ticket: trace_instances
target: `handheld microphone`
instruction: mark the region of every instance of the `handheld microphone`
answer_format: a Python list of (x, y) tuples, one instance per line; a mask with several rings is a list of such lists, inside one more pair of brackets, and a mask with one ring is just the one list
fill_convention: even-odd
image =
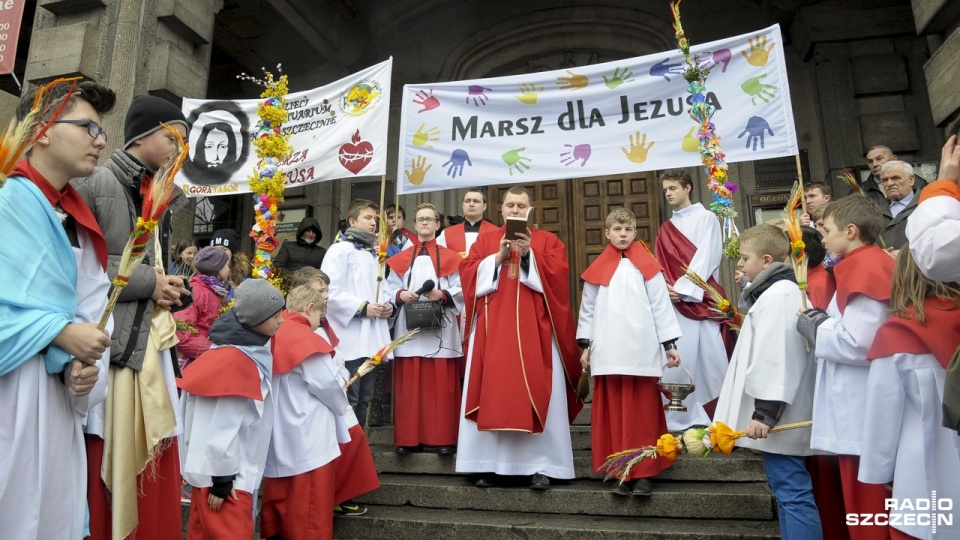
[(418, 297), (428, 292), (432, 291), (435, 287), (435, 282), (431, 279), (427, 279), (419, 289), (414, 292)]

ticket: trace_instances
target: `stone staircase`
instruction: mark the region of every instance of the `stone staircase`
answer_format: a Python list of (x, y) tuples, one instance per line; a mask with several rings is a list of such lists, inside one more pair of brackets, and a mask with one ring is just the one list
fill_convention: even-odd
[(577, 479), (566, 482), (553, 480), (551, 489), (542, 493), (527, 489), (527, 478), (518, 479), (514, 487), (475, 488), (471, 477), (455, 474), (455, 457), (426, 453), (399, 455), (394, 452), (392, 426), (369, 429), (368, 436), (383, 487), (357, 500), (370, 508), (365, 516), (336, 518), (335, 537), (340, 539), (359, 538), (399, 540), (433, 538), (482, 539), (552, 539), (556, 538), (627, 539), (682, 538), (699, 539), (772, 539), (780, 537), (773, 496), (766, 486), (761, 457), (745, 450), (736, 450), (729, 458), (721, 455), (700, 459), (683, 456), (654, 481), (655, 492), (649, 497), (622, 497), (610, 493), (612, 484), (590, 470), (590, 407), (588, 403), (571, 428)]

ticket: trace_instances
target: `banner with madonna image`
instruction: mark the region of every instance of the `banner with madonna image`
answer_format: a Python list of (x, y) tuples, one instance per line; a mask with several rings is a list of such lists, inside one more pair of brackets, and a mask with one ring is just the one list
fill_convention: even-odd
[[(392, 62), (392, 58), (323, 87), (287, 94), (288, 119), (280, 129), (291, 135), (289, 141), (294, 150), (292, 155), (280, 165), (288, 188), (321, 181), (358, 176), (380, 176), (386, 173), (387, 140)], [(257, 109), (263, 100), (214, 100), (184, 99), (182, 109), (188, 121), (188, 140), (191, 150), (175, 183), (189, 196), (210, 196), (251, 192), (247, 180), (257, 166), (257, 156), (250, 141), (267, 134), (257, 132)]]
[[(601, 176), (700, 165), (696, 122), (689, 114), (692, 97), (682, 74), (686, 62), (679, 49), (665, 52), (600, 64), (530, 74), (452, 82), (405, 85), (403, 89), (398, 170), (399, 192), (404, 194), (476, 186)], [(782, 37), (778, 24), (765, 29), (691, 47), (701, 67), (710, 70), (705, 99), (716, 110), (712, 120), (722, 138), (727, 163), (796, 155), (798, 151)]]

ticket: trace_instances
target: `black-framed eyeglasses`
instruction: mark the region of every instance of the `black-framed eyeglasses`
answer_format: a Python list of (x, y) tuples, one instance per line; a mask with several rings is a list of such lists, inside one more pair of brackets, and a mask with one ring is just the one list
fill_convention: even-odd
[(54, 124), (68, 124), (85, 125), (88, 133), (94, 140), (99, 136), (103, 136), (104, 142), (108, 142), (108, 138), (107, 134), (99, 124), (90, 119), (78, 119), (76, 120), (56, 120)]
[(431, 217), (419, 217), (421, 218), (416, 218), (415, 221), (419, 223), (432, 223), (436, 221), (436, 219)]

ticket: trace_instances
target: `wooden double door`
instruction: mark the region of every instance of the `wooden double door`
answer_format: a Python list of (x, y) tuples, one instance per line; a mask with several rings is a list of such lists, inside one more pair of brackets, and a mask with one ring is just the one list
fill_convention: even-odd
[[(651, 248), (660, 225), (660, 190), (655, 173), (649, 172), (529, 184), (521, 184), (534, 194), (534, 209), (531, 220), (539, 227), (557, 235), (566, 244), (570, 266), (570, 283), (575, 305), (579, 302), (579, 276), (586, 268), (605, 248), (607, 242), (603, 234), (606, 217), (612, 208), (624, 207), (634, 212), (637, 217), (638, 238), (646, 241)], [(489, 218), (499, 225), (503, 223), (499, 206), (504, 192), (511, 188), (511, 184), (488, 187)]]

